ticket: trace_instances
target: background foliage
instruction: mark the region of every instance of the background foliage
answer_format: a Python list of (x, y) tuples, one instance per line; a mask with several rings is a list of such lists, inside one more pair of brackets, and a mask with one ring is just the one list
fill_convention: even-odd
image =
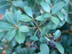
[(0, 21), (0, 53), (4, 52), (2, 51), (6, 51), (6, 53), (4, 54), (72, 54), (72, 1), (70, 0), (0, 0), (0, 14), (3, 14), (3, 16), (1, 20)]

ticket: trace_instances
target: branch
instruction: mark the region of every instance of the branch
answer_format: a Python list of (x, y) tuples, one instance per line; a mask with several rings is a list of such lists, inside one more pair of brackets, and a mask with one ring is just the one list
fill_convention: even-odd
[(43, 23), (39, 25), (39, 27), (43, 25), (50, 17), (46, 19)]
[(38, 29), (38, 35), (40, 39), (39, 29), (39, 26), (38, 25), (35, 21), (34, 17), (33, 20), (35, 24)]

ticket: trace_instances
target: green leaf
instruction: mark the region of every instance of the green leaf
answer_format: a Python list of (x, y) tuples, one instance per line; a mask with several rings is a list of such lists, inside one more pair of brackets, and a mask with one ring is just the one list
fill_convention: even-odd
[(58, 54), (58, 53), (55, 49), (54, 52), (53, 50), (51, 54)]
[(5, 36), (5, 32), (0, 32), (0, 40)]
[(26, 26), (20, 26), (19, 29), (19, 31), (24, 32), (29, 32), (29, 28)]
[(44, 21), (45, 19), (41, 16), (37, 16), (35, 19), (39, 21)]
[(44, 42), (42, 43), (47, 42), (47, 39), (45, 37), (41, 37), (40, 40), (40, 42)]
[(31, 36), (30, 39), (36, 41), (38, 41), (39, 40), (37, 36)]
[(19, 20), (21, 17), (22, 12), (19, 10), (17, 11), (16, 11), (14, 15), (14, 19), (17, 24), (19, 23)]
[(61, 54), (64, 54), (64, 49), (60, 44), (55, 42), (56, 46), (56, 47), (59, 51)]
[(16, 36), (15, 38), (18, 43), (20, 44), (24, 42), (25, 40), (25, 35), (19, 31), (17, 31)]
[(72, 20), (70, 18), (68, 14), (66, 14), (65, 17), (65, 21), (70, 24), (72, 24)]
[(15, 24), (15, 22), (13, 18), (13, 14), (9, 12), (8, 11), (5, 15), (8, 22), (13, 23), (11, 24)]
[(69, 2), (71, 0), (64, 0), (65, 2)]
[(60, 19), (62, 22), (64, 19), (64, 17), (62, 13), (60, 12), (58, 12), (57, 15)]
[(18, 9), (18, 8), (14, 6), (13, 5), (10, 9), (12, 13), (15, 13)]
[(34, 54), (36, 49), (35, 47), (31, 48), (30, 46), (28, 49), (29, 54)]
[(11, 2), (0, 2), (0, 14), (5, 14), (5, 10), (9, 8), (11, 6), (10, 3)]
[(37, 53), (40, 54), (44, 54), (41, 52)]
[(24, 7), (24, 3), (20, 0), (21, 1), (12, 1), (12, 5), (23, 8)]
[(61, 2), (61, 0), (52, 0), (52, 3), (55, 4)]
[(14, 28), (13, 26), (5, 22), (0, 21), (0, 29), (3, 30), (10, 30)]
[(44, 19), (45, 18), (51, 17), (51, 15), (47, 13), (44, 15)]
[(58, 30), (54, 33), (52, 34), (56, 37), (54, 38), (58, 38), (61, 34), (61, 31), (59, 30)]
[(56, 14), (58, 12), (64, 7), (65, 3), (63, 2), (58, 2), (60, 3), (56, 3), (53, 7), (52, 10), (52, 14)]
[(40, 4), (42, 1), (43, 0), (35, 0), (36, 3)]
[(16, 33), (16, 30), (12, 30), (8, 32), (7, 35), (7, 40), (10, 41), (13, 39)]
[(53, 17), (52, 15), (51, 19), (54, 24), (58, 25), (60, 22), (60, 21), (57, 17)]
[(33, 14), (31, 8), (26, 6), (25, 5), (24, 10), (26, 13), (27, 14), (31, 17), (33, 18)]
[(51, 0), (45, 0), (49, 5), (50, 7), (51, 5)]
[(72, 25), (70, 29), (72, 32)]
[(41, 44), (40, 47), (41, 52), (44, 54), (49, 54), (49, 47), (45, 44)]
[(49, 28), (47, 26), (43, 28), (41, 32), (40, 36), (45, 36), (45, 35), (49, 30)]
[(41, 5), (44, 10), (49, 13), (50, 13), (50, 8), (48, 4), (44, 2), (41, 2)]
[(20, 19), (21, 21), (28, 22), (32, 20), (30, 17), (24, 14), (23, 14)]
[(26, 54), (28, 54), (28, 50), (25, 48), (23, 48), (23, 52)]
[(9, 0), (0, 0), (0, 2), (3, 1), (11, 1)]

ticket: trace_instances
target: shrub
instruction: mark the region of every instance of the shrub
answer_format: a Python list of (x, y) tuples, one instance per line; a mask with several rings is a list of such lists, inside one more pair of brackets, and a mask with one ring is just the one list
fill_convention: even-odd
[(0, 14), (3, 14), (3, 16), (1, 20), (0, 21), (0, 43), (1, 41), (0, 46), (0, 53), (4, 51), (5, 49), (6, 53), (4, 54), (69, 54), (67, 53), (72, 54), (72, 41), (71, 43), (72, 39), (72, 21), (71, 17), (72, 11), (72, 3), (71, 3), (72, 1), (68, 0), (0, 0)]

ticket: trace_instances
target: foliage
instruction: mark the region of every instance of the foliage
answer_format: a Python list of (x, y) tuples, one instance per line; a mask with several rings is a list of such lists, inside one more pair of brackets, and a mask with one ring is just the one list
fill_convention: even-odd
[[(72, 28), (71, 24), (72, 26), (72, 21), (71, 17), (72, 13), (72, 3), (71, 3), (72, 1), (68, 0), (0, 0), (0, 14), (3, 14), (3, 16), (1, 20), (0, 21), (0, 43), (1, 41), (0, 45), (1, 49), (0, 47), (0, 53), (4, 51), (2, 50), (6, 50), (6, 54), (69, 54), (67, 53), (72, 54)], [(71, 32), (69, 33), (63, 33), (61, 32), (66, 31), (68, 30)], [(69, 29), (70, 26), (70, 31)], [(8, 47), (5, 46), (7, 45)]]

